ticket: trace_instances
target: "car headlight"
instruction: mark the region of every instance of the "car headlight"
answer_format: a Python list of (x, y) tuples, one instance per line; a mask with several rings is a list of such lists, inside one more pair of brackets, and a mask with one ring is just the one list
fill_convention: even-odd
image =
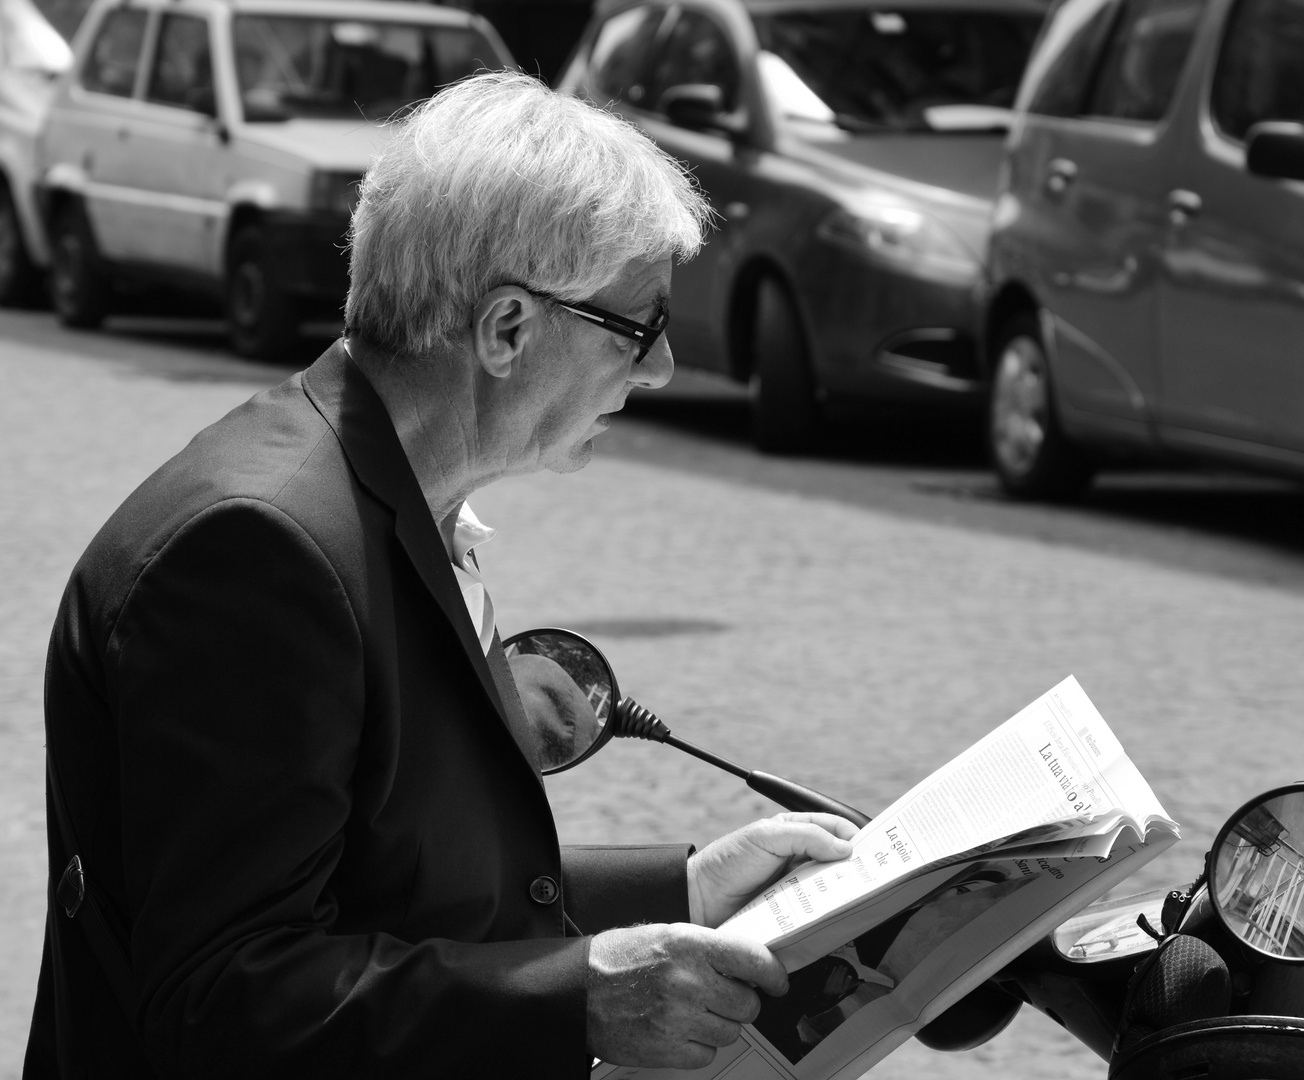
[(863, 203), (854, 209), (838, 208), (819, 225), (818, 234), (825, 240), (869, 252), (915, 273), (961, 283), (972, 281), (981, 271), (980, 261), (956, 234), (944, 224), (922, 210), (899, 203)]
[(310, 194), (310, 205), (313, 210), (339, 213), (350, 215), (357, 204), (359, 195), (358, 189), (363, 177), (363, 173), (351, 171), (317, 171), (312, 176)]

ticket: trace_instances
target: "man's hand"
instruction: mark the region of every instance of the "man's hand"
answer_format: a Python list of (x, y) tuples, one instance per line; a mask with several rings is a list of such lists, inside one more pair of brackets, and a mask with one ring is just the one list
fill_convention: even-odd
[(689, 924), (649, 924), (607, 931), (594, 937), (590, 946), (588, 985), (588, 1049), (603, 1061), (649, 1067), (702, 1068), (713, 1060), (717, 1047), (732, 1044), (740, 1035), (741, 1027), (759, 1014), (760, 1000), (753, 986), (775, 996), (787, 991), (787, 976), (781, 964), (766, 947), (742, 937)]
[(859, 831), (849, 820), (828, 813), (785, 813), (747, 825), (719, 839), (691, 857), (688, 864), (689, 916), (694, 923), (715, 928), (761, 890), (797, 863), (809, 860), (833, 861), (851, 856), (850, 840)]

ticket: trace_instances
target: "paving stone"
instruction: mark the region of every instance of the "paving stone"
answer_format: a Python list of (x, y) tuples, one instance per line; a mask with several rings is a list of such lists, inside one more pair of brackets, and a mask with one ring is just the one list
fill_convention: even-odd
[[(1126, 556), (912, 520), (868, 507), (775, 492), (601, 454), (583, 474), (507, 480), (478, 494), (473, 505), (500, 533), (481, 553), (504, 633), (544, 624), (589, 628), (615, 665), (622, 690), (654, 710), (681, 736), (755, 768), (787, 774), (872, 812), (1067, 674), (1076, 674), (1189, 838), (1129, 885), (1139, 889), (1183, 883), (1193, 877), (1217, 825), (1255, 790), (1304, 776), (1299, 754), (1304, 683), (1304, 594), (1130, 560)], [(135, 484), (203, 427), (272, 378), (167, 378), (172, 352), (144, 346), (95, 361), (10, 340), (0, 353), (0, 643), (0, 1078), (17, 1077), (30, 1014), (44, 913), (41, 679), (46, 639), (66, 575), (96, 528)], [(704, 841), (775, 808), (732, 779), (662, 746), (621, 743), (584, 766), (547, 782), (564, 842)], [(942, 1056), (910, 1043), (873, 1072), (879, 1078), (1103, 1078), (1104, 1066), (1043, 1017), (1026, 1013), (985, 1048)]]

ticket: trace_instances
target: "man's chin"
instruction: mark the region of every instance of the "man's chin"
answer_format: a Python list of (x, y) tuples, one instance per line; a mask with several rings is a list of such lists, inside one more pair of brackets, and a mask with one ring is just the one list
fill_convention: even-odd
[(590, 438), (569, 448), (565, 453), (555, 455), (545, 467), (549, 471), (560, 474), (570, 473), (579, 471), (587, 465), (593, 456), (593, 440)]

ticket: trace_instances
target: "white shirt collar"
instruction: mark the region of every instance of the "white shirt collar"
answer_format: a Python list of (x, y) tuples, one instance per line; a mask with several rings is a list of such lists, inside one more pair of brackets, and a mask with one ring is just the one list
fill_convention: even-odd
[(487, 656), (494, 637), (494, 608), (483, 582), (479, 569), (471, 554), (474, 547), (492, 538), (497, 530), (480, 522), (467, 503), (463, 503), (455, 525), (452, 546), (453, 552), (452, 563), (472, 624), (477, 631), (481, 647)]
[(472, 511), (468, 503), (464, 502), (460, 508), (452, 539), (452, 560), (455, 566), (470, 570), (475, 564), (469, 561), (468, 557), (474, 547), (493, 538), (497, 529), (483, 524)]

